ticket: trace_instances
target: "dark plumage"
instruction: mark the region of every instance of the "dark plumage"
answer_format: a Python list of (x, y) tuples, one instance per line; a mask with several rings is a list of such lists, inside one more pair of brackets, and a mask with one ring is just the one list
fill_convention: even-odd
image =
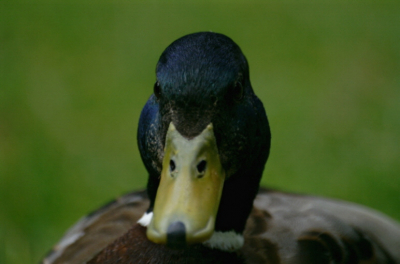
[[(267, 117), (263, 106), (251, 87), (247, 61), (240, 49), (232, 40), (221, 34), (203, 32), (185, 36), (172, 43), (162, 54), (156, 68), (157, 78), (153, 94), (145, 105), (140, 118), (138, 132), (138, 144), (143, 161), (149, 174), (147, 192), (128, 194), (85, 218), (73, 227), (46, 258), (43, 263), (274, 263), (400, 263), (400, 227), (398, 223), (374, 211), (349, 203), (308, 196), (290, 194), (268, 190), (258, 191), (263, 169), (269, 154), (271, 136)], [(148, 229), (162, 230), (157, 225), (146, 227), (135, 223), (144, 212), (154, 212), (153, 222), (158, 223), (156, 217), (165, 209), (157, 201), (169, 198), (159, 197), (165, 181), (177, 182), (184, 168), (179, 153), (180, 136), (184, 137), (183, 146), (194, 144), (198, 138), (202, 138), (207, 131), (211, 131), (210, 143), (200, 141), (200, 152), (194, 155), (194, 163), (188, 163), (189, 168), (193, 168), (196, 175), (190, 182), (205, 182), (208, 178), (208, 171), (214, 168), (213, 161), (202, 155), (203, 150), (216, 142), (218, 158), (223, 170), (221, 177), (223, 185), (213, 233), (233, 231), (244, 236), (244, 244), (232, 251), (215, 248), (196, 242), (185, 241), (185, 233), (182, 239), (167, 246), (160, 242), (151, 242), (162, 238), (149, 236)], [(190, 233), (190, 219), (172, 215), (173, 224), (183, 225), (183, 231)], [(189, 211), (197, 211), (194, 205)], [(194, 197), (201, 200), (206, 197)]]
[(117, 259), (122, 263), (143, 264), (147, 263), (151, 264), (162, 263), (187, 264), (194, 263), (224, 263), (237, 264), (242, 263), (241, 259), (235, 254), (227, 252), (222, 252), (218, 250), (209, 248), (200, 244), (195, 245), (184, 249), (171, 249), (164, 245), (155, 244), (147, 240), (145, 227), (138, 225), (136, 225), (126, 233), (111, 244), (108, 249), (92, 259), (88, 264), (93, 263), (114, 263)]
[[(181, 134), (189, 138), (199, 134), (211, 121), (214, 125), (215, 134), (223, 167), (227, 169), (228, 179), (225, 183), (216, 229), (223, 231), (232, 229), (242, 232), (261, 178), (264, 165), (269, 154), (270, 142), (270, 131), (264, 108), (261, 102), (254, 93), (250, 83), (247, 62), (239, 47), (231, 40), (223, 35), (212, 33), (198, 33), (183, 37), (174, 42), (163, 52), (157, 65), (157, 83), (161, 88), (161, 93), (159, 97), (152, 95), (144, 108), (139, 123), (138, 142), (143, 161), (149, 173), (148, 188), (150, 201), (154, 201), (160, 175), (166, 131), (171, 120)], [(237, 91), (242, 93), (241, 99), (235, 99)], [(240, 196), (236, 196), (238, 188), (244, 193)], [(243, 213), (238, 215), (238, 211)]]

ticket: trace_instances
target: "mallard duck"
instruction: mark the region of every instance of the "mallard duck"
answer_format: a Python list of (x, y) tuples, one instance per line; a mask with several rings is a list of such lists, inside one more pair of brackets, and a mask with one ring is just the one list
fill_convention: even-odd
[(139, 123), (137, 140), (142, 159), (149, 175), (146, 191), (134, 192), (123, 196), (85, 217), (72, 227), (44, 259), (44, 263), (215, 263), (400, 263), (400, 224), (380, 213), (356, 204), (306, 195), (292, 194), (258, 187), (269, 153), (271, 136), (268, 120), (262, 103), (255, 94), (250, 83), (248, 63), (239, 46), (225, 35), (208, 32), (202, 32), (185, 36), (175, 41), (162, 53), (156, 68), (157, 78), (153, 92), (142, 111)]

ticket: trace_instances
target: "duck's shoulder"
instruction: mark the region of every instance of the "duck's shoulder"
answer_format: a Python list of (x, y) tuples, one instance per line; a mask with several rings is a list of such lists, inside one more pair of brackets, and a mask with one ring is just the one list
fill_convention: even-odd
[(272, 190), (262, 189), (255, 200), (253, 209), (248, 219), (244, 233), (245, 241), (242, 253), (249, 263), (334, 263), (378, 263), (400, 263), (400, 225), (388, 217), (378, 212), (360, 205), (337, 200), (305, 195), (292, 194)]
[(65, 264), (72, 263), (84, 263), (90, 259), (106, 246), (125, 233), (132, 227), (145, 212), (149, 205), (149, 201), (147, 197), (146, 191), (140, 191), (127, 194), (112, 201), (81, 219), (67, 231), (61, 240), (55, 245), (42, 262), (44, 264), (52, 264), (61, 263)]

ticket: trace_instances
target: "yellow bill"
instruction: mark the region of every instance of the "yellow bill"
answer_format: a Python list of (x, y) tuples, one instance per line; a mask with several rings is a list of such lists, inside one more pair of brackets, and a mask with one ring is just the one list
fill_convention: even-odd
[(156, 243), (165, 244), (175, 247), (181, 247), (190, 244), (204, 242), (212, 236), (225, 178), (225, 174), (220, 161), (212, 124), (208, 125), (200, 135), (189, 140), (182, 136), (171, 122), (167, 133), (161, 177), (153, 211), (153, 217), (147, 229), (147, 238)]

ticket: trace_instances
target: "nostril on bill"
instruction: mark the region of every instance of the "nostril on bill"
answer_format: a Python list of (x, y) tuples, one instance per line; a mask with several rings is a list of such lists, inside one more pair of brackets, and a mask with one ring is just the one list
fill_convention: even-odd
[(186, 229), (184, 223), (180, 222), (181, 221), (177, 221), (170, 224), (167, 230), (167, 246), (176, 249), (181, 249), (185, 247), (186, 245)]
[(206, 169), (207, 163), (205, 160), (201, 160), (203, 161), (200, 161), (196, 167), (199, 174), (200, 174), (199, 177), (202, 177), (203, 176)]
[(175, 171), (176, 167), (174, 160), (171, 159), (170, 162), (169, 167), (170, 165), (170, 170), (171, 172)]

